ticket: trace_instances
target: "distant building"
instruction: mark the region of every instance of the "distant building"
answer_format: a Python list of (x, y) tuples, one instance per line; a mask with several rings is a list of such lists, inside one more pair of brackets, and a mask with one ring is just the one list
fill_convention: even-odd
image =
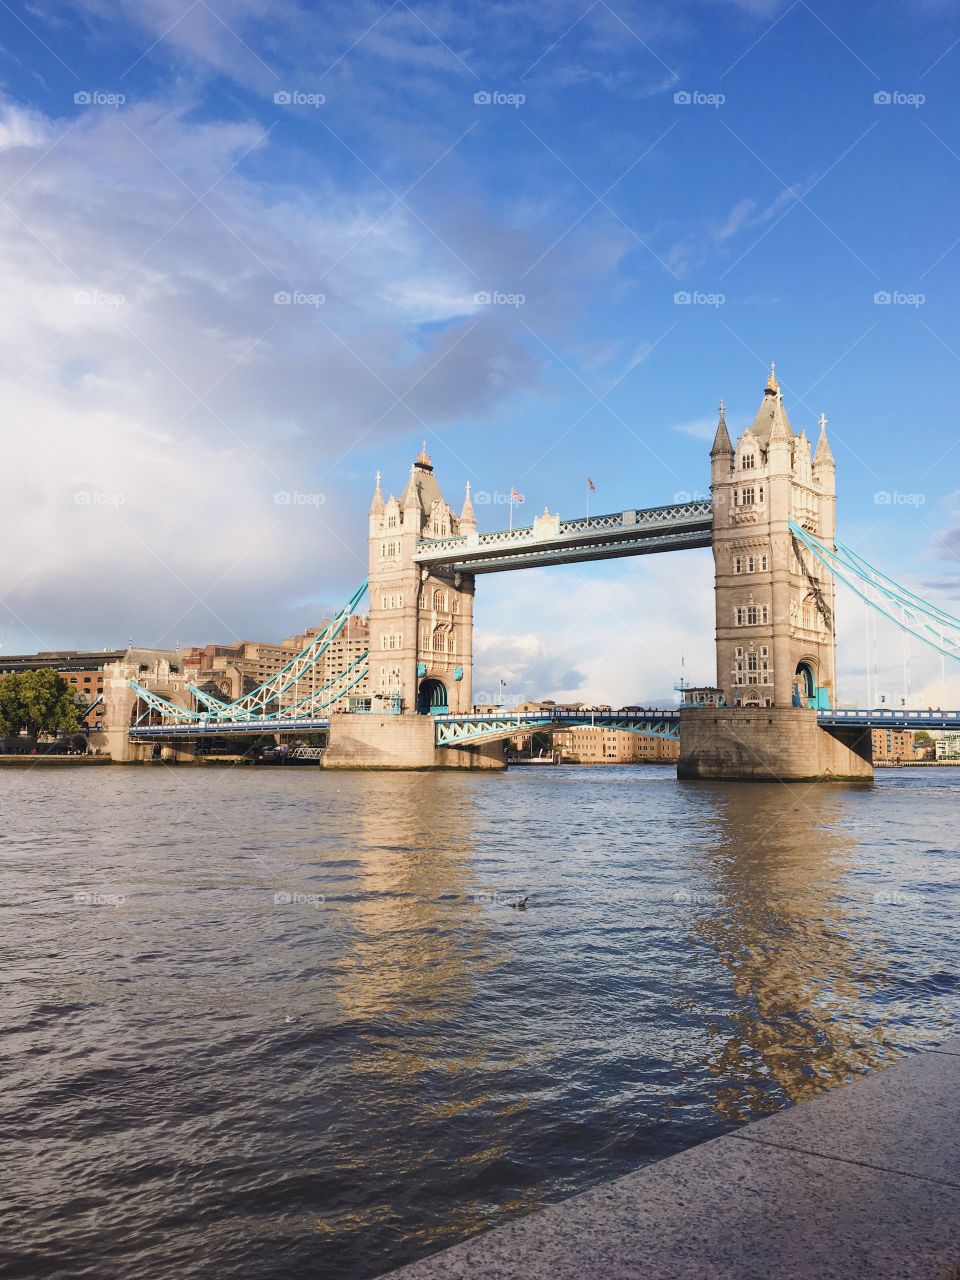
[[(224, 700), (235, 701), (280, 673), (326, 626), (325, 619), (320, 626), (277, 643), (246, 641), (184, 648), (182, 656), (183, 668), (192, 683)], [(280, 706), (289, 707), (315, 694), (318, 704), (330, 702), (321, 709), (326, 712), (369, 705), (369, 680), (366, 675), (343, 696), (336, 696), (361, 670), (360, 658), (369, 650), (369, 626), (366, 617), (350, 617), (339, 634), (311, 667), (280, 699)], [(355, 668), (340, 684), (334, 679), (349, 667)]]
[(723, 706), (723, 691), (715, 686), (690, 686), (681, 681), (674, 688), (681, 694), (681, 706)]
[(960, 761), (960, 732), (944, 732), (934, 735), (935, 747), (935, 757), (937, 761)]
[[(95, 651), (42, 651), (32, 654), (0, 656), (0, 679), (9, 674), (41, 669), (54, 669), (59, 674), (75, 693), (83, 695), (87, 704), (92, 704), (103, 692), (104, 666), (124, 658), (127, 649)], [(103, 717), (104, 709), (102, 704), (84, 715), (83, 722), (92, 728)]]
[(557, 731), (554, 735), (554, 743), (564, 761), (586, 764), (615, 764), (668, 761), (675, 761), (679, 754), (679, 741), (673, 738), (646, 736), (605, 727), (585, 725)]
[(910, 730), (901, 730), (890, 728), (873, 728), (872, 733), (872, 742), (873, 758), (875, 762), (885, 761), (908, 762), (918, 758), (922, 758), (922, 754), (916, 753), (914, 749), (914, 732)]

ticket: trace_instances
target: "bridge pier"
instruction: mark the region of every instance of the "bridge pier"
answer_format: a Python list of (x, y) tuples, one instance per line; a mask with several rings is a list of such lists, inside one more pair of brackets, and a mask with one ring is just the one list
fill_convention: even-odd
[(432, 717), (416, 714), (406, 714), (344, 713), (331, 716), (328, 743), (323, 759), (324, 768), (405, 769), (502, 769), (506, 767), (504, 742), (483, 743), (461, 748), (438, 748), (435, 743), (435, 725)]
[(818, 726), (815, 709), (766, 707), (759, 708), (700, 707), (680, 710), (680, 754), (676, 775), (681, 779), (789, 781), (867, 781), (873, 778), (871, 730), (852, 727), (829, 731)]

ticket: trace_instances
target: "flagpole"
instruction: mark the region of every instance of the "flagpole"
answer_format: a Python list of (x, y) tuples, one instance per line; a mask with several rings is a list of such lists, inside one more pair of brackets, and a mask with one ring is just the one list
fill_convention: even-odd
[(512, 524), (513, 502), (513, 487), (511, 487), (510, 497), (509, 504), (509, 529), (512, 533)]
[(589, 519), (590, 493), (590, 489), (589, 480), (588, 480), (586, 492), (586, 518)]

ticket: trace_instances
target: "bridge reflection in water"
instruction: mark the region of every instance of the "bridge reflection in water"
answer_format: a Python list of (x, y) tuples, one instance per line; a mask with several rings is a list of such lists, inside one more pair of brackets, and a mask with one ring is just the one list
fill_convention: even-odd
[[(354, 1043), (342, 1075), (364, 1127), (376, 1132), (384, 1199), (369, 1207), (365, 1230), (390, 1216), (390, 1181), (425, 1176), (444, 1186), (440, 1208), (419, 1203), (418, 1249), (448, 1242), (755, 1116), (806, 1097), (894, 1057), (910, 1032), (886, 1024), (891, 1012), (879, 997), (887, 980), (888, 951), (869, 919), (875, 880), (859, 893), (855, 816), (868, 792), (814, 785), (676, 784), (666, 771), (649, 768), (555, 774), (524, 783), (524, 774), (491, 788), (478, 778), (384, 775), (353, 780), (365, 795), (357, 810), (349, 895), (340, 900), (343, 945), (334, 967), (333, 992)], [(364, 1155), (345, 1132), (336, 1157), (359, 1178)], [(528, 910), (510, 905), (529, 893)]]
[(714, 1045), (706, 1056), (710, 1071), (717, 1078), (716, 1111), (724, 1119), (741, 1121), (789, 1102), (800, 1102), (830, 1086), (882, 1063), (889, 1052), (883, 1017), (871, 1010), (870, 1000), (885, 982), (885, 961), (882, 950), (869, 947), (856, 931), (845, 904), (851, 900), (849, 876), (854, 872), (858, 846), (847, 826), (850, 793), (815, 784), (730, 786), (706, 783), (698, 788), (713, 813), (701, 863), (704, 889), (690, 894), (687, 935), (692, 945), (712, 955), (730, 977), (728, 1005), (708, 1020)]

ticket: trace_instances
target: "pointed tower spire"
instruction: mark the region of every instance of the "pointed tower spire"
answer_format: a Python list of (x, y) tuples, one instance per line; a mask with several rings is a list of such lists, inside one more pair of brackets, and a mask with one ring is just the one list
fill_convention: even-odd
[(465, 490), (465, 498), (462, 510), (459, 519), (460, 533), (476, 532), (477, 525), (475, 513), (471, 497), (471, 486), (468, 480)]
[(819, 421), (820, 433), (814, 457), (814, 467), (831, 466), (835, 467), (835, 461), (827, 437), (826, 429), (827, 417), (822, 412)]
[[(772, 424), (769, 437), (770, 441), (791, 441), (793, 433), (787, 421), (783, 407), (782, 394), (778, 388), (776, 392), (776, 397), (773, 410)], [(771, 380), (776, 384), (776, 379), (771, 372)]]
[(383, 513), (384, 509), (384, 504), (381, 486), (381, 474), (378, 469), (376, 476), (375, 492), (373, 498), (369, 511), (369, 515), (379, 515)]
[(725, 420), (725, 406), (722, 400), (719, 406), (719, 417), (714, 441), (711, 451), (711, 458), (726, 455), (733, 457), (734, 451)]
[(766, 386), (766, 391), (771, 394), (776, 395), (780, 393), (780, 387), (776, 375), (776, 363), (772, 361), (770, 367), (770, 374)]
[(416, 459), (416, 466), (432, 469), (432, 462), (430, 457), (427, 452), (426, 440), (422, 444), (421, 450)]

